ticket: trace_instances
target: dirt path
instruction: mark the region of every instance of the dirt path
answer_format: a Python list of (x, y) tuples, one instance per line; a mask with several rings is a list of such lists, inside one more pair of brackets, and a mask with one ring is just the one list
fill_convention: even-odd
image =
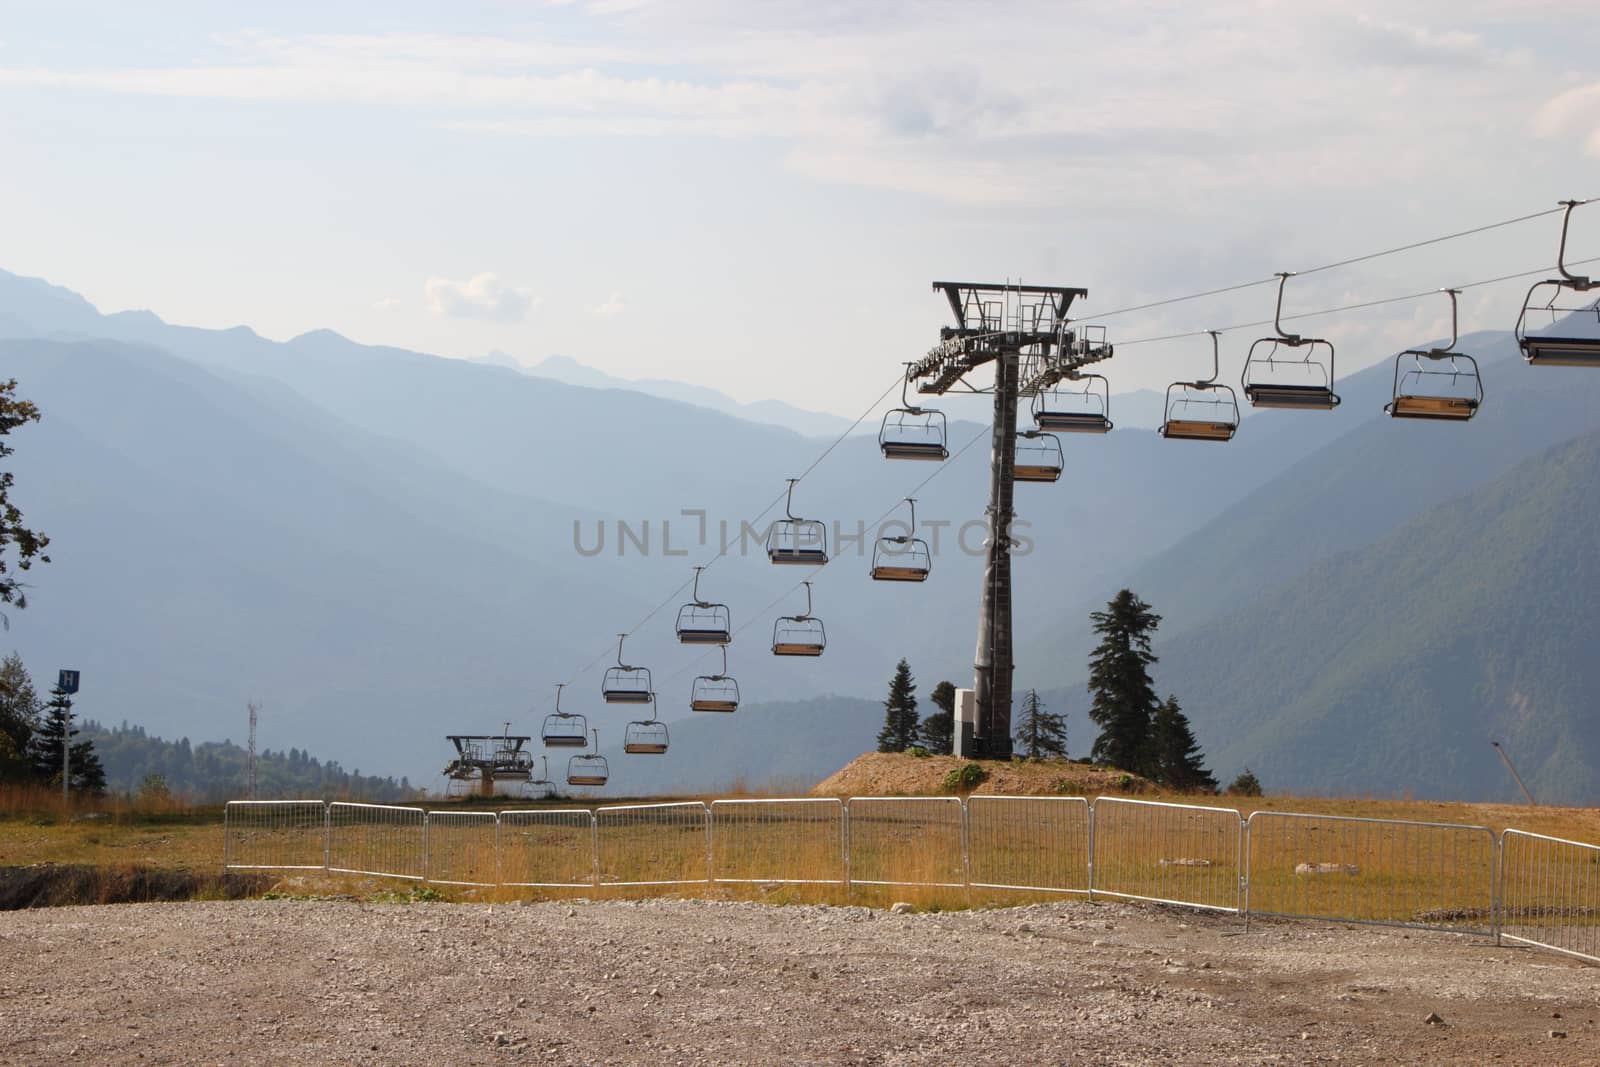
[(666, 901), (471, 905), (251, 901), (66, 908), (0, 914), (0, 1063), (673, 1064), (770, 1063), (916, 1064), (1485, 1063), (1579, 1064), (1600, 1061), (1600, 972), (1550, 955), (1465, 937), (1299, 923), (1255, 923), (1247, 934), (1235, 919), (1117, 904), (1074, 902), (1001, 910), (895, 916), (870, 909)]

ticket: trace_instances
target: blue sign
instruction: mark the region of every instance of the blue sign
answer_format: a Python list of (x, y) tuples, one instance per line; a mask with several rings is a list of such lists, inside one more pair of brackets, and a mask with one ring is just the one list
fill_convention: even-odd
[(69, 695), (76, 694), (79, 690), (80, 674), (78, 670), (64, 670), (59, 671), (58, 687), (62, 692)]

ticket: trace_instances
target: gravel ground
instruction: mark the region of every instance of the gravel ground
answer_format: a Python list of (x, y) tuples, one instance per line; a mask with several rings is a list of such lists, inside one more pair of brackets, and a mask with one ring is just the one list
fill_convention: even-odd
[(58, 908), (0, 914), (0, 1063), (425, 1064), (849, 1064), (1600, 1063), (1600, 972), (1549, 954), (1459, 936), (1313, 923), (1255, 922), (1247, 933), (1236, 919), (1123, 904), (1076, 902), (958, 913), (893, 915), (874, 909), (659, 900), (509, 904), (388, 904), (258, 901)]

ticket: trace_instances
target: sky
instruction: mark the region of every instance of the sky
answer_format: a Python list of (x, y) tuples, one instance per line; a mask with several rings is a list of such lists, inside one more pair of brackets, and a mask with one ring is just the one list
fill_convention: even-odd
[[(942, 278), (1084, 286), (1083, 317), (1313, 266), (1548, 209), (1562, 198), (1600, 197), (1600, 21), (1546, 0), (1350, 3), (834, 3), (827, 0), (572, 0), (548, 3), (90, 4), (0, 4), (0, 267), (71, 287), (106, 311), (148, 307), (169, 321), (216, 328), (245, 324), (276, 340), (327, 327), (358, 340), (475, 359), (498, 349), (528, 364), (558, 353), (622, 377), (671, 378), (853, 416), (934, 342), (949, 313), (928, 284)], [(1548, 216), (1454, 242), (1290, 281), (1285, 314), (1432, 290), (1553, 265), (1560, 218)], [(1262, 287), (1104, 319), (1119, 355), (1105, 368), (1116, 389), (1152, 387), (1208, 369), (1208, 341), (1146, 339), (1271, 318), (1273, 289)], [(1345, 371), (1448, 333), (1448, 302), (1434, 297), (1304, 323), (1335, 342)], [(1464, 293), (1461, 329), (1511, 328), (1527, 281)], [(1600, 256), (1600, 203), (1575, 214), (1568, 259)], [(1224, 376), (1236, 375), (1254, 327), (1223, 335)]]

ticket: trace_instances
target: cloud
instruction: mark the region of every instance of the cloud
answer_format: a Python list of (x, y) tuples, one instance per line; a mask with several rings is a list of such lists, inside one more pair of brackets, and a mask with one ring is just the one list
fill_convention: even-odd
[(610, 318), (621, 314), (626, 309), (626, 303), (622, 293), (614, 290), (603, 303), (590, 307), (589, 312), (597, 317)]
[(1535, 113), (1533, 123), (1535, 133), (1544, 137), (1554, 137), (1574, 134), (1585, 137), (1585, 150), (1589, 156), (1600, 157), (1600, 81), (1563, 92), (1542, 104)]
[(403, 301), (397, 298), (391, 297), (386, 297), (378, 300), (373, 303), (373, 309), (381, 311), (395, 311), (399, 309), (403, 306)]
[(510, 321), (522, 318), (537, 304), (531, 290), (506, 287), (494, 273), (485, 272), (463, 282), (437, 277), (428, 279), (423, 286), (429, 310), (436, 314), (450, 317)]

